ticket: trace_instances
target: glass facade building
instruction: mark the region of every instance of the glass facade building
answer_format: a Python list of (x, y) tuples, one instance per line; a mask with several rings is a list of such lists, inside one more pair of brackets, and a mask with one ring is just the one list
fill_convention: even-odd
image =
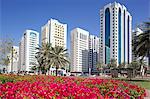
[(131, 32), (132, 17), (125, 6), (115, 2), (114, 3), (110, 3), (103, 7), (100, 11), (100, 62), (102, 62), (106, 64), (110, 63), (111, 58), (112, 59), (115, 59), (117, 63), (117, 64), (126, 63), (130, 63), (132, 60), (132, 40), (132, 34), (131, 36), (132, 30)]

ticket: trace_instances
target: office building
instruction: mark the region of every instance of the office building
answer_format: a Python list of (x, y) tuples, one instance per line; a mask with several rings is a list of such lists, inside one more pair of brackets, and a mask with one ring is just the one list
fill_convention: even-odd
[(88, 58), (89, 42), (89, 32), (80, 28), (76, 28), (72, 30), (71, 33), (71, 71), (74, 72), (88, 72)]
[(53, 47), (54, 46), (63, 46), (65, 49), (67, 45), (67, 24), (60, 23), (59, 21), (54, 19), (51, 19), (49, 20), (48, 21), (41, 29), (42, 37), (42, 43), (51, 43)]
[(18, 70), (21, 71), (32, 71), (32, 67), (35, 66), (39, 65), (38, 64), (38, 63), (35, 57), (36, 56), (36, 52), (39, 50), (35, 49), (40, 46), (38, 46), (39, 44), (39, 33), (37, 31), (31, 30), (26, 30), (23, 35), (19, 45), (19, 65)]
[(102, 62), (106, 64), (110, 63), (111, 58), (112, 59), (116, 59), (117, 63), (117, 65), (125, 62), (126, 63), (130, 63), (132, 60), (132, 17), (125, 6), (115, 2), (114, 3), (110, 3), (103, 7), (100, 11), (100, 62)]
[(100, 48), (99, 44), (99, 40), (100, 40), (97, 36), (91, 35), (89, 37), (89, 58), (88, 63), (89, 61), (89, 67), (91, 70), (91, 72), (96, 72), (97, 70), (97, 66), (96, 68), (97, 63), (99, 60), (99, 46)]
[(16, 72), (17, 74), (18, 70), (18, 68), (19, 64), (18, 66), (19, 58), (19, 47), (17, 46), (13, 46), (12, 49), (8, 55), (9, 61), (9, 63), (7, 67), (7, 71), (8, 73), (12, 72)]
[(92, 35), (91, 36), (89, 32), (80, 28), (76, 28), (71, 31), (71, 71), (74, 72), (85, 72), (83, 73), (92, 72), (96, 72), (97, 70), (96, 65), (99, 60), (99, 38), (96, 36)]

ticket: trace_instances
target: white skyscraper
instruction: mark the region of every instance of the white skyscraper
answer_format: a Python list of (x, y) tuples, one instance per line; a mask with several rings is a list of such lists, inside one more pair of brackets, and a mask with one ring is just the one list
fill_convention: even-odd
[(71, 71), (74, 72), (88, 72), (88, 58), (89, 42), (89, 32), (85, 30), (78, 28), (76, 28), (72, 30), (71, 33)]
[(17, 72), (18, 70), (18, 68), (19, 64), (18, 66), (19, 58), (19, 47), (17, 46), (13, 46), (11, 51), (8, 56), (8, 57), (10, 61), (7, 67), (7, 71), (8, 73), (13, 72)]
[(96, 65), (99, 60), (99, 46), (100, 48), (99, 43), (99, 38), (97, 36), (91, 35), (89, 37), (89, 68), (91, 68), (92, 73), (93, 71), (97, 71)]
[(41, 29), (42, 35), (42, 43), (51, 43), (53, 47), (54, 46), (62, 46), (66, 48), (67, 44), (67, 24), (60, 23), (59, 21), (54, 19), (50, 19), (49, 21), (48, 19), (48, 23), (44, 25)]
[(37, 50), (36, 48), (38, 47), (39, 43), (39, 33), (33, 30), (26, 30), (24, 33), (19, 45), (19, 68), (18, 66), (19, 71), (31, 71), (32, 66), (34, 66), (38, 64), (36, 58), (35, 58)]
[(100, 61), (106, 64), (108, 64), (112, 58), (117, 60), (117, 64), (120, 64), (124, 62), (126, 63), (130, 63), (132, 60), (132, 24), (132, 17), (124, 5), (120, 5), (119, 3), (113, 2), (115, 3), (110, 3), (103, 7), (100, 11)]

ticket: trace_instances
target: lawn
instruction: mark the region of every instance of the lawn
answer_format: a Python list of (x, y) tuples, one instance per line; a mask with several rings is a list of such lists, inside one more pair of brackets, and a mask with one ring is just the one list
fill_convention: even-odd
[(126, 78), (113, 78), (116, 80), (126, 81), (126, 82), (135, 84), (144, 88), (150, 90), (150, 80), (146, 79), (144, 79), (138, 78), (140, 79), (136, 78), (133, 78), (130, 80)]
[(131, 82), (136, 84), (140, 86), (149, 90), (150, 90), (150, 81), (148, 80), (132, 80)]

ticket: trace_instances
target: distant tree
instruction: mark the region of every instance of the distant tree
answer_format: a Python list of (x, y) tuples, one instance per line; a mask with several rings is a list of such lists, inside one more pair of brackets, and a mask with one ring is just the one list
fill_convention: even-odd
[(0, 38), (0, 66), (4, 66), (2, 67), (6, 69), (4, 70), (7, 70), (7, 67), (9, 63), (14, 59), (7, 55), (13, 51), (12, 49), (13, 45), (13, 39), (12, 39), (8, 37), (6, 38)]
[(104, 64), (100, 62), (97, 62), (96, 66), (98, 71), (102, 73), (103, 73), (103, 70)]
[(34, 72), (35, 75), (37, 68), (37, 66), (33, 66), (32, 68), (31, 66), (31, 70), (35, 71)]
[(129, 65), (128, 63), (128, 68), (130, 68), (138, 70), (140, 67), (140, 63), (136, 61), (132, 61)]
[(117, 67), (117, 63), (116, 59), (111, 59), (109, 64), (106, 65), (111, 69), (116, 68)]
[(119, 64), (118, 68), (125, 68), (126, 64), (124, 61), (123, 63)]

